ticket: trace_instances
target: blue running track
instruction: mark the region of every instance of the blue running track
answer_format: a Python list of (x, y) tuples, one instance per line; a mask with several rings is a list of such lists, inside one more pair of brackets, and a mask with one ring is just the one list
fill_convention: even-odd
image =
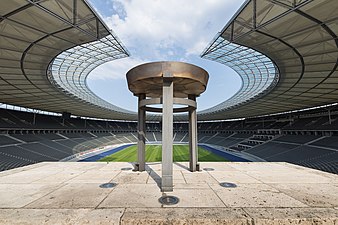
[(249, 160), (245, 159), (242, 158), (225, 152), (211, 147), (206, 145), (198, 145), (209, 151), (217, 155), (225, 158), (229, 160), (229, 161), (236, 162), (250, 162)]
[(121, 146), (105, 152), (99, 153), (101, 154), (96, 155), (80, 160), (80, 162), (95, 162), (107, 156), (122, 150), (132, 145), (135, 145), (133, 144), (128, 144)]

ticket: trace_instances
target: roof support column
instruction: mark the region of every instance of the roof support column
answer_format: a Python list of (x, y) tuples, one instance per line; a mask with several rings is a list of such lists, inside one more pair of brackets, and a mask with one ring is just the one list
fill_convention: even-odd
[(73, 10), (72, 14), (73, 12), (73, 17), (72, 21), (73, 25), (76, 25), (77, 21), (77, 0), (73, 0)]
[(328, 111), (329, 122), (330, 126), (332, 123), (331, 114), (331, 110), (329, 108)]
[(257, 15), (257, 1), (255, 0), (253, 0), (253, 14), (252, 18), (253, 22), (253, 29), (256, 29), (257, 27), (256, 17)]

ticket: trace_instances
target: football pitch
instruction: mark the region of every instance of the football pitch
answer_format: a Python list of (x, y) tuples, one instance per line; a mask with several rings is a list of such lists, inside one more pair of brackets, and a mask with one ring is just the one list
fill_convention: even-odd
[[(137, 161), (137, 145), (133, 145), (122, 150), (118, 152), (114, 153), (97, 161), (104, 162), (133, 162)], [(146, 162), (156, 162), (161, 161), (162, 157), (162, 149), (161, 151), (162, 145), (146, 145)], [(201, 147), (198, 147), (198, 161), (219, 162), (230, 161), (225, 158), (217, 155), (209, 151), (208, 151)], [(174, 145), (173, 148), (174, 161), (179, 162), (189, 161), (189, 145)]]

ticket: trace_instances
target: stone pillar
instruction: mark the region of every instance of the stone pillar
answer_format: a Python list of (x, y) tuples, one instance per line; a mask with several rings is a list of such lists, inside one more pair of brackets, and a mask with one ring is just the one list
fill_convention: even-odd
[[(189, 151), (190, 155), (189, 166), (191, 172), (194, 172), (199, 169), (197, 165), (198, 163), (198, 154), (197, 135), (197, 119), (196, 108), (192, 108), (189, 112)], [(189, 95), (188, 98), (192, 100), (196, 101), (196, 96), (194, 95)]]
[(172, 74), (164, 71), (163, 78), (163, 103), (162, 126), (162, 183), (161, 188), (162, 186), (162, 192), (169, 192), (173, 191), (173, 81)]
[(146, 112), (140, 105), (141, 100), (145, 99), (147, 95), (143, 94), (139, 94), (138, 97), (138, 151), (137, 155), (138, 159), (138, 166), (137, 170), (141, 172), (145, 170), (145, 146), (146, 124)]

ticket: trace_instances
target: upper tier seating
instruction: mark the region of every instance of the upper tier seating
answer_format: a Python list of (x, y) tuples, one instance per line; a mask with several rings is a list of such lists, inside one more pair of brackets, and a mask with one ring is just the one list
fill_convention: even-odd
[(298, 144), (304, 144), (317, 139), (319, 138), (319, 136), (311, 135), (284, 135), (274, 140), (274, 141), (279, 142), (295, 143)]

